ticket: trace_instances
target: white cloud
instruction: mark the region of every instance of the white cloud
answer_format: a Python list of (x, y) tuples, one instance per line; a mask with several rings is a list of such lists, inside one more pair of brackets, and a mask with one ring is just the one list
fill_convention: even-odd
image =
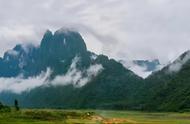
[(8, 50), (7, 53), (13, 56), (17, 56), (19, 53), (17, 51), (13, 50)]
[(177, 60), (173, 61), (175, 62), (169, 65), (169, 71), (172, 72), (176, 72), (180, 71), (182, 67), (186, 62), (190, 60), (190, 51), (188, 51), (188, 53), (187, 51), (185, 55), (182, 59), (181, 57), (177, 58)]
[(1, 48), (0, 50), (1, 56), (5, 50), (12, 48), (16, 44), (30, 41), (39, 44), (42, 35), (47, 28), (54, 30), (64, 26), (69, 26), (76, 27), (83, 35), (89, 49), (97, 53), (102, 53), (118, 59), (123, 59), (127, 58), (134, 59), (152, 59), (159, 58), (163, 64), (175, 58), (185, 51), (190, 49), (190, 38), (189, 34), (190, 28), (189, 24), (190, 20), (189, 12), (190, 0), (114, 0), (101, 0), (101, 2), (94, 0), (33, 0), (29, 1), (23, 0), (0, 0), (0, 42)]
[[(66, 74), (56, 76), (53, 80), (49, 80), (50, 76), (52, 73), (51, 69), (48, 68), (46, 72), (42, 72), (39, 76), (31, 77), (25, 79), (21, 76), (14, 78), (0, 78), (0, 92), (5, 92), (7, 91), (19, 94), (25, 91), (29, 91), (35, 88), (43, 86), (55, 86), (59, 85), (63, 86), (66, 85), (71, 84), (76, 87), (81, 87), (85, 85), (87, 83), (94, 77), (98, 75), (102, 70), (103, 69), (102, 65), (97, 64), (93, 65), (90, 66), (90, 67), (83, 71), (78, 70), (76, 66), (80, 59), (79, 57), (75, 57), (69, 69)], [(86, 73), (86, 75), (83, 74)]]
[(150, 71), (146, 70), (148, 69), (147, 65), (139, 65), (133, 62), (133, 60), (130, 60), (126, 61), (120, 61), (126, 68), (132, 71), (139, 76), (145, 79), (146, 78), (154, 72), (162, 69), (163, 67), (163, 65), (156, 65), (156, 69)]
[[(95, 76), (97, 76), (97, 74), (99, 74), (100, 70), (101, 72), (103, 68), (102, 65), (97, 64), (93, 65), (92, 65), (88, 68), (82, 72), (81, 71), (77, 69), (76, 65), (80, 58), (78, 57), (76, 57), (74, 58), (69, 70), (68, 70), (66, 74), (58, 76), (56, 76), (56, 77), (52, 82), (51, 80), (51, 84), (56, 85), (63, 85), (72, 84), (77, 87), (81, 87), (85, 85), (88, 82)], [(83, 74), (87, 73), (86, 74), (86, 75)]]
[(143, 67), (141, 66), (136, 65), (130, 68), (129, 69), (141, 77), (144, 78), (148, 77), (151, 73), (152, 75), (152, 71), (146, 71), (146, 67)]
[(122, 61), (122, 64), (128, 69), (132, 71), (139, 76), (143, 78), (145, 78), (149, 76), (152, 72), (153, 71), (147, 71), (147, 67), (145, 66), (140, 66), (136, 64), (135, 64), (131, 61)]
[(0, 92), (6, 91), (10, 91), (14, 93), (20, 93), (26, 91), (30, 91), (30, 90), (41, 86), (45, 84), (46, 84), (46, 79), (48, 79), (48, 77), (49, 77), (51, 73), (50, 69), (48, 69), (46, 73), (44, 72), (43, 72), (38, 76), (34, 77), (30, 77), (26, 79), (21, 78), (23, 77), (9, 78), (0, 78)]

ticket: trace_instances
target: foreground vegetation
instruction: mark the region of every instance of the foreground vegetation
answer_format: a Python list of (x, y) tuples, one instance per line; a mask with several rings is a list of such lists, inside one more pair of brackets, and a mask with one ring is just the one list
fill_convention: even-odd
[(46, 109), (41, 110), (29, 109), (24, 109), (26, 110), (17, 111), (13, 110), (10, 112), (0, 112), (0, 124), (68, 124), (74, 124), (72, 123), (85, 124), (110, 124), (114, 123), (129, 124), (190, 124), (190, 114), (188, 113), (148, 113), (142, 112), (122, 111), (114, 111), (94, 110), (44, 110)]

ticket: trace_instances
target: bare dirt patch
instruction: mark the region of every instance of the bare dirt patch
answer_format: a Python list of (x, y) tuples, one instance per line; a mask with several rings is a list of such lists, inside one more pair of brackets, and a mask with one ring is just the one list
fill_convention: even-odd
[(115, 118), (105, 118), (101, 116), (95, 115), (96, 116), (92, 116), (91, 119), (91, 120), (100, 122), (104, 124), (120, 124), (127, 123), (134, 124), (137, 122), (129, 119)]

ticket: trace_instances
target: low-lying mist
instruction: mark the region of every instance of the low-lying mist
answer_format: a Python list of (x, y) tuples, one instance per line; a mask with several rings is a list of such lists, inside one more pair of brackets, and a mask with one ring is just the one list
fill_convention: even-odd
[(169, 66), (169, 71), (172, 72), (176, 72), (180, 71), (182, 67), (186, 62), (190, 60), (190, 51), (187, 51), (182, 58), (180, 56), (176, 61), (175, 59), (174, 63)]
[(0, 80), (0, 93), (3, 92), (10, 92), (14, 93), (19, 94), (26, 91), (30, 92), (29, 91), (38, 87), (55, 86), (61, 85), (62, 86), (66, 85), (71, 84), (75, 87), (81, 87), (85, 85), (87, 83), (94, 77), (98, 75), (103, 69), (102, 65), (98, 64), (91, 65), (91, 66), (86, 69), (81, 71), (82, 70), (77, 69), (77, 67), (76, 66), (80, 59), (79, 57), (75, 57), (72, 61), (72, 63), (66, 74), (61, 75), (57, 75), (54, 79), (50, 80), (49, 80), (52, 73), (52, 70), (49, 68), (47, 68), (47, 70), (42, 72), (37, 76), (35, 76), (27, 78), (26, 79), (21, 76), (19, 76), (15, 78), (5, 78), (1, 77)]

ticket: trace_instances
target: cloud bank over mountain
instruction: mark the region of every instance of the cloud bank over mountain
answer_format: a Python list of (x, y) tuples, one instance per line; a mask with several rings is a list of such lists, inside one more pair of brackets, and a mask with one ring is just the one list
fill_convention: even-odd
[(190, 60), (190, 51), (185, 52), (182, 56), (181, 56), (174, 61), (174, 63), (170, 64), (169, 67), (169, 71), (172, 72), (176, 72), (180, 71), (183, 65)]
[[(58, 86), (63, 86), (71, 84), (75, 87), (81, 87), (85, 85), (87, 83), (94, 77), (98, 75), (103, 69), (102, 65), (98, 64), (91, 65), (90, 67), (85, 70), (81, 71), (82, 70), (77, 69), (76, 64), (80, 61), (80, 57), (75, 57), (73, 60), (71, 65), (66, 74), (62, 75), (57, 75), (54, 79), (50, 80), (50, 77), (52, 73), (52, 70), (49, 68), (48, 67), (46, 72), (42, 72), (40, 75), (26, 78), (23, 78), (22, 75), (21, 75), (17, 77), (7, 78), (1, 77), (0, 80), (0, 93), (3, 92), (10, 92), (19, 94), (25, 92), (29, 91), (38, 87)], [(86, 75), (83, 74), (87, 73), (86, 74)]]
[(15, 1), (13, 0), (0, 0), (0, 14), (1, 18), (0, 23), (0, 45), (2, 46), (0, 50), (1, 56), (5, 50), (9, 49), (17, 43), (30, 42), (38, 44), (42, 35), (47, 28), (54, 30), (63, 26), (75, 28), (77, 30), (81, 32), (87, 44), (88, 48), (98, 54), (102, 53), (118, 59), (124, 59), (129, 58), (133, 60), (137, 59), (153, 59), (157, 58), (161, 60), (161, 63), (165, 63), (174, 59), (189, 48), (190, 44), (189, 39), (189, 32), (190, 28), (189, 24), (190, 20), (189, 14), (190, 8), (189, 9), (190, 1), (184, 0), (179, 1), (177, 0), (135, 0), (103, 0), (100, 2), (96, 0), (34, 0), (30, 1), (20, 0)]
[(162, 69), (163, 67), (162, 63), (161, 65), (159, 61), (160, 60), (155, 59), (157, 60), (150, 60), (152, 61), (146, 60), (131, 60), (125, 61), (121, 60), (120, 62), (128, 69), (132, 71), (139, 76), (145, 79), (146, 78), (154, 72), (155, 72)]

